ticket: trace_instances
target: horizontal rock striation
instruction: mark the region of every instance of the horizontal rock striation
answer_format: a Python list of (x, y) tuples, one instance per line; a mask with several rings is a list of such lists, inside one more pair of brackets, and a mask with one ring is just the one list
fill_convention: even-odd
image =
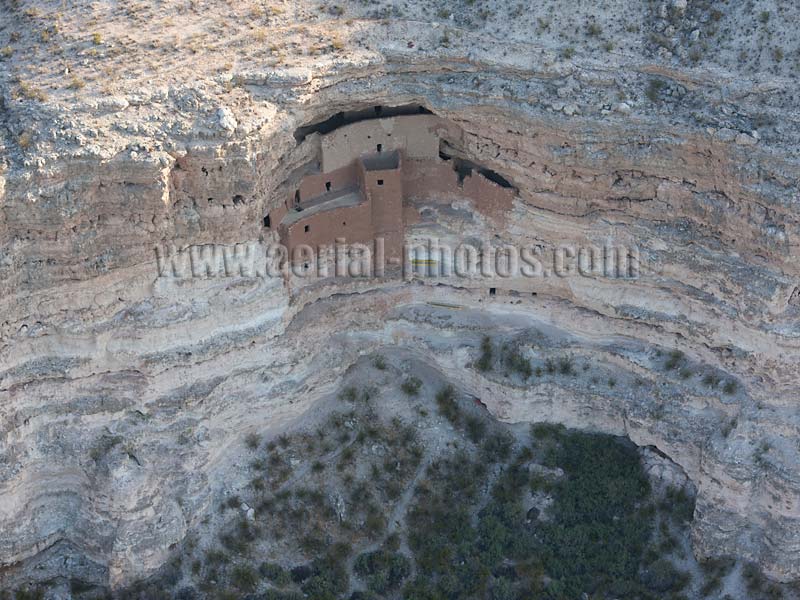
[[(3, 120), (34, 125), (39, 146), (23, 151), (6, 130), (7, 168), (0, 177), (0, 561), (9, 582), (39, 563), (39, 577), (76, 575), (119, 586), (154, 572), (211, 507), (215, 493), (229, 485), (244, 435), (253, 430), (281, 431), (332, 390), (341, 374), (361, 355), (390, 345), (413, 350), (506, 421), (549, 421), (627, 436), (640, 446), (654, 446), (683, 468), (698, 491), (692, 542), (698, 557), (732, 554), (754, 560), (780, 581), (800, 578), (800, 420), (797, 409), (800, 374), (800, 212), (797, 115), (780, 104), (790, 82), (777, 79), (772, 89), (752, 91), (752, 81), (732, 82), (711, 71), (684, 69), (628, 58), (609, 65), (588, 61), (579, 66), (511, 40), (487, 50), (466, 35), (450, 48), (415, 52), (387, 41), (374, 52), (299, 69), (246, 71), (232, 93), (236, 101), (219, 117), (224, 81), (160, 92), (145, 89), (110, 107), (88, 106), (81, 124), (7, 100)], [(483, 213), (479, 201), (446, 194), (420, 194), (409, 202), (417, 217), (405, 230), (409, 242), (433, 233), (444, 241), (482, 240), (537, 247), (622, 245), (639, 249), (641, 267), (638, 279), (592, 277), (479, 279), (442, 278), (339, 280), (292, 286), (282, 278), (160, 277), (155, 248), (275, 242), (262, 222), (316, 166), (321, 136), (312, 132), (299, 141), (294, 132), (344, 110), (420, 104), (447, 123), (442, 150), (502, 175), (517, 191), (513, 204), (499, 216)], [(479, 371), (474, 364), (486, 333), (499, 343), (515, 343), (546, 371), (532, 383)], [(648, 100), (646, 89), (654, 76), (680, 90), (680, 100)], [(548, 376), (544, 360), (571, 357), (577, 375)], [(428, 35), (420, 23), (399, 21), (386, 26), (390, 33)], [(756, 117), (767, 112), (786, 119), (753, 135)], [(173, 112), (175, 124), (154, 130), (151, 116)], [(86, 127), (114, 133), (81, 142)]]

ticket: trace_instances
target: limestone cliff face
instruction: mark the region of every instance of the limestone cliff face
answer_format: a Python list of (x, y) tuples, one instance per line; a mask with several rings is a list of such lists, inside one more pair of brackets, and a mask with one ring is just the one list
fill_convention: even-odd
[[(223, 485), (243, 436), (251, 430), (279, 430), (313, 405), (359, 355), (387, 344), (413, 348), (506, 421), (547, 420), (628, 436), (639, 445), (654, 445), (682, 467), (698, 489), (693, 545), (698, 556), (732, 554), (754, 559), (779, 580), (800, 578), (800, 419), (797, 408), (800, 386), (800, 206), (796, 116), (777, 103), (775, 89), (753, 90), (752, 81), (726, 82), (719, 75), (640, 61), (612, 65), (563, 63), (547, 53), (508, 41), (488, 51), (463, 40), (449, 48), (415, 54), (389, 41), (372, 55), (296, 68), (242, 72), (230, 108), (221, 89), (141, 90), (112, 106), (86, 108), (84, 125), (6, 102), (7, 168), (0, 178), (0, 561), (3, 566), (43, 564), (47, 573), (82, 573), (117, 586), (153, 572), (202, 515)], [(498, 218), (487, 218), (476, 204), (447, 197), (420, 199), (408, 239), (433, 231), (443, 240), (486, 239), (539, 246), (625, 244), (640, 248), (642, 269), (638, 280), (580, 277), (507, 280), (333, 281), (297, 288), (279, 279), (159, 277), (155, 248), (272, 241), (261, 219), (284, 200), (316, 159), (316, 133), (299, 142), (294, 131), (345, 110), (420, 103), (448, 123), (447, 150), (502, 174), (519, 192), (511, 208)], [(588, 375), (526, 385), (484, 375), (472, 368), (483, 332), (517, 340), (540, 357), (570, 355), (589, 364)], [(36, 126), (41, 145), (21, 151), (10, 121)], [(180, 112), (174, 127), (155, 131), (140, 106), (156, 114)], [(396, 36), (427, 35), (419, 24), (386, 24)], [(754, 134), (756, 117), (766, 112), (786, 120)], [(648, 100), (648, 84), (654, 77), (663, 82), (670, 94)], [(664, 366), (675, 348), (691, 378)], [(80, 141), (86, 127), (115, 133)]]

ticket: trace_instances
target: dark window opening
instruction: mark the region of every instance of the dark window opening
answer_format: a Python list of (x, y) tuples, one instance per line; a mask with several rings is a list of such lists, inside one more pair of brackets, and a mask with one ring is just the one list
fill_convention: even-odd
[(236, 206), (244, 203), (244, 196), (238, 194), (233, 196), (233, 204)]
[(304, 263), (303, 266), (304, 270), (308, 270), (309, 268), (309, 263)]
[(536, 296), (539, 294), (536, 292), (532, 292), (531, 294), (532, 296)]
[(309, 225), (305, 225), (304, 228), (304, 232), (309, 232)]
[(345, 226), (346, 226), (346, 222), (342, 222), (342, 225)]
[(325, 183), (326, 192), (331, 190), (331, 182), (329, 181)]
[(377, 152), (382, 152), (382, 144), (377, 144)]
[(300, 195), (299, 189), (295, 191), (294, 202), (295, 204), (299, 204), (301, 200)]
[(269, 215), (266, 215), (263, 220), (263, 224), (265, 228), (270, 228), (271, 226), (271, 220)]
[(496, 288), (492, 287), (490, 288), (489, 289), (489, 295), (491, 296), (495, 296), (496, 294)]
[(379, 186), (383, 186), (384, 184), (384, 180), (380, 179), (377, 180), (377, 185)]

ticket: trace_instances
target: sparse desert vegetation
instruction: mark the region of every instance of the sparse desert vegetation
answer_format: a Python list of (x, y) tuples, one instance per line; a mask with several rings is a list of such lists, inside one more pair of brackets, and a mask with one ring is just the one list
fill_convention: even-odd
[[(3, 436), (0, 475), (4, 496), (0, 599), (265, 600), (601, 600), (795, 600), (800, 588), (770, 582), (755, 561), (772, 575), (798, 575), (798, 420), (794, 400), (800, 297), (796, 274), (800, 3), (774, 0), (609, 2), (434, 0), (202, 0), (113, 2), (10, 0), (0, 3), (0, 257)], [(401, 149), (414, 191), (401, 204), (405, 239), (438, 238), (549, 249), (563, 242), (637, 245), (637, 276), (504, 280), (485, 287), (478, 277), (316, 281), (192, 276), (176, 283), (156, 275), (152, 248), (173, 239), (191, 249), (281, 238), (282, 211), (325, 176), (327, 128), (403, 110), (437, 123), (426, 166)], [(397, 123), (384, 119), (365, 147), (383, 153)], [(446, 182), (449, 192), (427, 194), (420, 182)], [(478, 181), (488, 192), (474, 197), (465, 192)], [(106, 584), (124, 579), (127, 587), (110, 594)], [(531, 420), (564, 421), (576, 430)], [(699, 562), (692, 551), (719, 555)]]
[[(243, 442), (251, 456), (249, 485), (220, 499), (218, 508), (197, 527), (158, 576), (125, 591), (120, 598), (240, 598), (252, 593), (268, 599), (461, 598), (538, 598), (566, 600), (582, 596), (648, 599), (682, 598), (693, 585), (709, 593), (719, 589), (735, 563), (717, 561), (703, 562), (700, 579), (685, 570), (685, 547), (694, 508), (693, 496), (684, 488), (653, 489), (634, 445), (623, 439), (574, 431), (544, 422), (527, 428), (502, 425), (449, 384), (406, 374), (398, 388), (391, 385), (392, 361), (382, 354), (363, 359), (364, 365), (349, 378), (314, 425), (275, 437), (250, 432)], [(503, 344), (496, 365), (521, 376), (519, 346)], [(575, 361), (564, 355), (552, 364), (554, 377), (575, 372)], [(75, 598), (95, 598), (101, 590), (75, 581)], [(123, 440), (109, 439), (97, 448), (97, 460)], [(748, 586), (766, 590), (766, 584), (748, 571)]]

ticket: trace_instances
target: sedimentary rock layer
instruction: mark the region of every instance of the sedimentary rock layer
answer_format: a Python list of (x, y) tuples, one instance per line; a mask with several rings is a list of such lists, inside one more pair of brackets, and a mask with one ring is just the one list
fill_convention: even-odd
[[(322, 67), (276, 81), (252, 74), (240, 80), (249, 100), (180, 135), (120, 134), (103, 147), (67, 146), (37, 159), (14, 153), (0, 182), (0, 564), (19, 567), (61, 551), (70, 560), (47, 563), (47, 573), (89, 573), (116, 586), (150, 574), (203, 515), (225, 481), (243, 435), (252, 430), (279, 430), (311, 408), (359, 355), (390, 344), (414, 349), (505, 421), (551, 421), (629, 436), (637, 444), (655, 446), (683, 468), (698, 489), (693, 548), (700, 557), (730, 553), (756, 560), (776, 579), (800, 578), (800, 486), (797, 399), (800, 352), (798, 164), (790, 149), (797, 131), (792, 125), (753, 137), (755, 102), (733, 83), (726, 102), (715, 100), (723, 82), (633, 64), (625, 71), (540, 64), (540, 54), (509, 45), (506, 59), (462, 50), (422, 57), (387, 47), (378, 59)], [(561, 244), (638, 247), (642, 268), (637, 279), (590, 277), (509, 278), (498, 282), (453, 278), (335, 280), (291, 286), (284, 279), (160, 277), (155, 248), (274, 241), (276, 233), (264, 229), (263, 217), (282, 203), (317, 160), (318, 133), (298, 141), (294, 131), (348, 109), (421, 104), (447, 123), (446, 151), (501, 174), (518, 192), (510, 208), (498, 214), (483, 212), (479, 201), (453, 193), (419, 193), (407, 204), (417, 215), (405, 232), (410, 242), (432, 233), (444, 241), (483, 240), (553, 249)], [(481, 374), (472, 366), (484, 333), (515, 340), (540, 359), (570, 355), (589, 364), (586, 376), (521, 383)], [(649, 104), (642, 95), (653, 72), (686, 92), (678, 105)], [(625, 93), (631, 105), (590, 110), (596, 98)], [(149, 102), (165, 112), (181, 105), (175, 90), (162, 99), (152, 93)], [(567, 84), (583, 110), (565, 110), (560, 90)], [(122, 107), (113, 119), (137, 125), (143, 116)], [(690, 378), (664, 365), (676, 349)]]

